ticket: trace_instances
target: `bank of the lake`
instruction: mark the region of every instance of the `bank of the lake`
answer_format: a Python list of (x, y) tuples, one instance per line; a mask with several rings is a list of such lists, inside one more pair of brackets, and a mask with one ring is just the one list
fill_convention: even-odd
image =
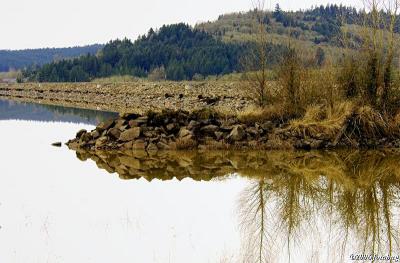
[[(400, 161), (400, 151), (396, 149), (389, 150), (257, 151), (154, 151), (95, 149), (78, 148), (75, 153), (65, 147), (57, 148), (50, 146), (55, 140), (65, 141), (79, 129), (92, 130), (101, 122), (112, 126), (103, 130), (107, 137), (119, 133), (114, 128), (121, 126), (126, 130), (140, 127), (139, 139), (143, 137), (142, 130), (154, 128), (154, 132), (172, 127), (170, 123), (179, 124), (179, 132), (185, 127), (196, 136), (212, 129), (240, 125), (227, 122), (236, 120), (205, 112), (183, 113), (174, 123), (174, 114), (124, 115), (120, 117), (111, 113), (0, 100), (0, 144), (2, 148), (0, 187), (1, 198), (0, 245), (1, 262), (78, 262), (153, 262), (155, 258), (161, 262), (192, 263), (215, 262), (266, 262), (274, 260), (278, 263), (299, 262), (310, 262), (310, 258), (331, 259), (335, 262), (346, 262), (346, 258), (356, 251), (374, 251), (378, 246), (383, 253), (394, 253), (400, 249), (395, 241), (399, 239)], [(260, 138), (280, 130), (293, 133), (288, 126), (282, 126), (277, 122), (270, 123), (272, 127), (264, 130), (261, 120), (259, 126)], [(350, 134), (354, 127), (353, 120), (361, 113), (355, 109), (345, 120), (349, 121), (344, 136), (356, 141), (356, 136)], [(246, 133), (256, 126), (244, 121)], [(265, 250), (266, 258), (259, 259), (259, 250)], [(193, 120), (200, 122), (192, 130), (189, 124)], [(90, 132), (81, 132), (83, 138)], [(340, 143), (348, 141), (341, 138)]]
[(135, 112), (144, 113), (150, 110), (159, 111), (166, 108), (173, 109), (180, 109), (190, 111), (207, 107), (211, 107), (221, 111), (232, 112), (238, 112), (250, 106), (252, 102), (241, 86), (240, 82), (230, 81), (177, 82), (164, 81), (160, 82), (152, 82), (139, 80), (134, 82), (118, 83), (32, 83), (10, 84), (0, 84), (0, 98), (3, 98), (26, 102), (30, 102), (72, 107), (119, 112)]
[(159, 112), (150, 112), (144, 115), (136, 114), (122, 114), (117, 118), (101, 123), (92, 131), (80, 130), (75, 137), (66, 144), (72, 149), (101, 150), (144, 150), (148, 152), (154, 152), (168, 150), (186, 150), (190, 149), (209, 150), (221, 149), (225, 150), (232, 149), (268, 150), (281, 149), (303, 149), (307, 150), (316, 149), (351, 148), (398, 148), (400, 144), (399, 134), (382, 126), (387, 123), (365, 123), (365, 110), (354, 109), (349, 111), (334, 122), (311, 122), (306, 119), (296, 120), (285, 123), (278, 121), (245, 119), (232, 115), (223, 115), (211, 110), (203, 110), (191, 112), (166, 110)]
[(194, 82), (159, 82), (137, 81), (132, 82), (108, 84), (104, 83), (42, 83), (0, 84), (0, 97), (20, 101), (98, 110), (106, 110), (121, 113), (121, 117), (99, 125), (93, 132), (79, 133), (79, 136), (68, 143), (75, 148), (98, 149), (133, 149), (137, 148), (147, 150), (204, 149), (321, 149), (344, 148), (396, 148), (400, 146), (400, 117), (387, 119), (373, 108), (350, 101), (338, 102), (334, 109), (330, 110), (318, 105), (310, 106), (300, 115), (293, 115), (290, 107), (277, 104), (263, 111), (251, 110), (255, 103), (247, 97), (244, 89), (240, 89), (241, 82), (216, 81)]

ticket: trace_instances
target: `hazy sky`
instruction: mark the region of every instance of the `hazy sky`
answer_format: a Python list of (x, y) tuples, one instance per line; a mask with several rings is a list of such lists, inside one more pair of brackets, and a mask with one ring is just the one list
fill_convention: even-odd
[[(156, 28), (166, 24), (181, 22), (185, 22), (193, 25), (198, 22), (216, 19), (221, 14), (237, 11), (247, 11), (252, 7), (251, 0), (146, 0), (139, 1), (132, 0), (1, 0), (1, 9), (0, 22), (1, 28), (0, 49), (17, 49), (47, 47), (61, 47), (99, 43), (105, 43), (112, 39), (128, 37), (134, 39), (139, 35), (147, 32), (150, 27)], [(305, 9), (315, 5), (331, 3), (345, 4), (359, 7), (361, 0), (350, 0), (346, 1), (332, 0), (306, 0), (298, 1), (283, 0), (281, 1), (267, 1), (267, 8), (273, 8), (277, 2), (285, 9)]]

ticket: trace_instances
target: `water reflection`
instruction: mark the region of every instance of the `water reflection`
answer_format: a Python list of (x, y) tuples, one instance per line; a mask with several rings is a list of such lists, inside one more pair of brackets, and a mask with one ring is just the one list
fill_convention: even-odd
[(41, 104), (20, 102), (0, 99), (0, 120), (19, 120), (50, 121), (67, 122), (76, 123), (82, 123), (95, 125), (102, 121), (116, 117), (118, 114), (116, 113), (74, 108), (59, 106)]
[[(242, 238), (242, 252), (243, 262), (298, 262), (292, 255), (305, 254), (309, 262), (348, 262), (350, 254), (386, 255), (397, 256), (399, 251), (399, 216), (400, 170), (398, 166), (400, 159), (400, 153), (391, 151), (287, 152), (165, 152), (150, 156), (143, 152), (90, 152), (77, 151), (77, 157), (84, 161), (90, 159), (96, 162), (98, 167), (112, 173), (116, 172), (123, 179), (135, 179), (144, 178), (150, 181), (156, 179), (165, 180), (190, 178), (197, 181), (228, 180), (235, 175), (247, 178), (249, 183), (238, 199), (237, 209)], [(288, 256), (285, 260), (277, 259), (283, 252)]]

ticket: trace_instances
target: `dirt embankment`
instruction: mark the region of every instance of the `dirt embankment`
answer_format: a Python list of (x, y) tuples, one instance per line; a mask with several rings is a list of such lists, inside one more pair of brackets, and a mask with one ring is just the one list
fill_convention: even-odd
[(171, 109), (178, 109), (190, 111), (207, 107), (211, 107), (217, 110), (225, 112), (236, 112), (242, 110), (252, 104), (251, 100), (247, 98), (246, 93), (239, 82), (225, 82), (221, 81), (199, 82), (155, 82), (137, 81), (139, 82), (106, 84), (88, 83), (35, 83), (13, 84), (0, 84), (0, 98), (5, 98), (29, 102), (93, 109), (121, 112), (128, 112), (143, 113), (149, 110), (158, 111), (166, 108)]

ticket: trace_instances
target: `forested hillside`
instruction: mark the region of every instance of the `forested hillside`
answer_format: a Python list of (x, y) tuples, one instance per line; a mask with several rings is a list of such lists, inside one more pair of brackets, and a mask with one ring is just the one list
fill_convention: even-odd
[(33, 65), (43, 65), (50, 62), (57, 61), (68, 58), (78, 57), (87, 53), (94, 54), (105, 45), (94, 44), (96, 45), (91, 45), (79, 47), (61, 48), (47, 48), (39, 49), (15, 50), (0, 50), (0, 72), (4, 72), (8, 71), (12, 69), (16, 70), (21, 69)]
[[(152, 30), (132, 43), (129, 39), (111, 41), (96, 55), (88, 55), (72, 60), (65, 60), (48, 64), (39, 69), (29, 70), (23, 73), (32, 79), (41, 82), (77, 82), (88, 81), (94, 78), (116, 75), (133, 75), (139, 77), (151, 77), (159, 79), (180, 80), (199, 78), (210, 75), (221, 75), (241, 70), (240, 58), (252, 47), (252, 43), (224, 43), (206, 32), (192, 28), (185, 24), (177, 24), (164, 26), (157, 31)], [(271, 53), (275, 56), (283, 51), (284, 47), (279, 45), (270, 45)]]
[[(95, 78), (117, 75), (128, 75), (153, 79), (185, 80), (200, 79), (210, 75), (222, 75), (246, 70), (241, 63), (242, 58), (254, 50), (257, 31), (257, 9), (247, 12), (222, 15), (215, 21), (198, 24), (193, 28), (185, 24), (179, 24), (164, 26), (157, 30), (150, 29), (148, 33), (133, 42), (129, 39), (110, 41), (97, 55), (88, 55), (71, 60), (64, 60), (47, 64), (40, 68), (30, 69), (24, 72), (24, 77), (32, 81), (47, 82), (70, 82), (89, 81)], [(353, 8), (334, 5), (322, 6), (303, 11), (289, 12), (284, 11), (277, 5), (273, 11), (264, 12), (262, 19), (268, 33), (267, 59), (268, 67), (277, 64), (287, 48), (289, 42), (299, 50), (301, 54), (316, 62), (307, 65), (322, 65), (326, 58), (338, 59), (342, 53), (343, 49), (358, 49), (362, 43), (360, 29), (362, 25), (367, 25), (371, 22), (366, 14)], [(390, 16), (381, 12), (382, 23), (390, 20)], [(397, 20), (394, 32), (400, 33), (400, 20)]]
[[(296, 39), (313, 42), (317, 44), (324, 42), (328, 42), (335, 43), (335, 37), (339, 31), (341, 25), (340, 16), (342, 16), (352, 24), (354, 20), (358, 20), (358, 13), (354, 8), (340, 7), (336, 5), (324, 6), (304, 11), (290, 12), (283, 11), (278, 4), (273, 12), (266, 12), (263, 23), (264, 22), (271, 37), (278, 40), (280, 36), (290, 36)], [(222, 15), (216, 21), (206, 22), (196, 26), (227, 42), (236, 41), (248, 41), (253, 39), (254, 34), (258, 32), (254, 26), (256, 21), (256, 11), (249, 11)]]

